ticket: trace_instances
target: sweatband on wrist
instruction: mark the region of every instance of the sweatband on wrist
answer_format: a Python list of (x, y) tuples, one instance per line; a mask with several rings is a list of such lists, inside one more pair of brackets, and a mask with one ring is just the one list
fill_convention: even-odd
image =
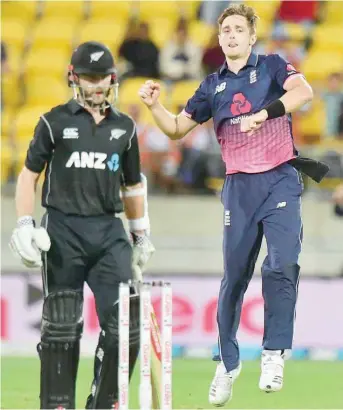
[(149, 223), (148, 225), (147, 220), (144, 216), (143, 218), (128, 220), (128, 223), (130, 232), (139, 231), (144, 231), (149, 229)]
[(126, 198), (131, 197), (137, 196), (141, 196), (145, 195), (145, 190), (142, 186), (142, 188), (138, 188), (125, 191), (122, 192), (122, 196)]
[(35, 226), (35, 223), (32, 216), (28, 215), (26, 215), (21, 217), (17, 219), (17, 224), (20, 228), (20, 226), (31, 225)]
[(284, 105), (281, 100), (278, 99), (273, 102), (266, 107), (264, 108), (267, 112), (268, 116), (267, 120), (277, 118), (284, 116), (286, 114), (286, 110)]

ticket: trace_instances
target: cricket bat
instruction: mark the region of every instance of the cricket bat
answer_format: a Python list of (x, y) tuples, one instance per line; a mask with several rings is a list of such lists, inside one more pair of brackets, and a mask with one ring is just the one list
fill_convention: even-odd
[[(151, 374), (152, 396), (152, 409), (161, 409), (161, 382), (162, 378), (161, 369), (161, 356), (162, 352), (161, 339), (161, 335), (159, 327), (157, 321), (155, 312), (153, 307), (151, 304), (151, 317), (150, 321), (151, 329)], [(139, 267), (135, 267), (133, 272), (135, 280), (143, 282), (143, 277), (141, 269)]]

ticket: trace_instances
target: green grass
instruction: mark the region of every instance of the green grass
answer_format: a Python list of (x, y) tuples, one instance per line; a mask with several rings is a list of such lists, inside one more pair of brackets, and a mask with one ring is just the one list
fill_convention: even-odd
[[(234, 398), (226, 407), (232, 409), (343, 409), (343, 362), (336, 362), (287, 361), (285, 369), (285, 381), (284, 388), (280, 393), (266, 394), (258, 390), (259, 368), (259, 362), (243, 362), (243, 370), (234, 387)], [(39, 408), (38, 396), (39, 392), (39, 360), (34, 358), (18, 358), (3, 357), (1, 371), (1, 409), (28, 409)], [(198, 409), (211, 408), (207, 400), (208, 388), (214, 372), (215, 364), (209, 360), (187, 359), (179, 359), (173, 361), (173, 409)], [(92, 360), (81, 358), (77, 390), (77, 408), (84, 408), (85, 400), (89, 392), (92, 370)], [(133, 379), (131, 390), (130, 409), (138, 408), (137, 395), (138, 373), (136, 372)]]

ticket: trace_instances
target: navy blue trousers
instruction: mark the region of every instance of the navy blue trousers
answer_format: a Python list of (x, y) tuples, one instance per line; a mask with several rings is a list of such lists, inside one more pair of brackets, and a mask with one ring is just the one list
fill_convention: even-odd
[(299, 173), (289, 164), (284, 164), (274, 169), (260, 174), (248, 174), (240, 173), (227, 176), (222, 193), (222, 201), (224, 208), (224, 237), (223, 241), (224, 273), (220, 288), (217, 317), (219, 332), (219, 346), (220, 356), (228, 372), (237, 367), (239, 362), (239, 348), (236, 336), (239, 323), (244, 294), (251, 279), (264, 235), (267, 243), (268, 254), (263, 263), (262, 270), (262, 284), (264, 303), (264, 325), (263, 348), (272, 350), (291, 349), (292, 343), (299, 270), (298, 260), (301, 249), (302, 233), (301, 204), (302, 182)]

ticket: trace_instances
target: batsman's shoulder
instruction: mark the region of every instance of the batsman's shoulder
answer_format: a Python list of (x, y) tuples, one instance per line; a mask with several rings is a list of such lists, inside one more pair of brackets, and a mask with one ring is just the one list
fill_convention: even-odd
[(122, 128), (126, 130), (129, 137), (133, 136), (136, 130), (136, 123), (134, 119), (129, 115), (117, 109), (112, 107), (113, 112), (118, 118), (118, 125)]

